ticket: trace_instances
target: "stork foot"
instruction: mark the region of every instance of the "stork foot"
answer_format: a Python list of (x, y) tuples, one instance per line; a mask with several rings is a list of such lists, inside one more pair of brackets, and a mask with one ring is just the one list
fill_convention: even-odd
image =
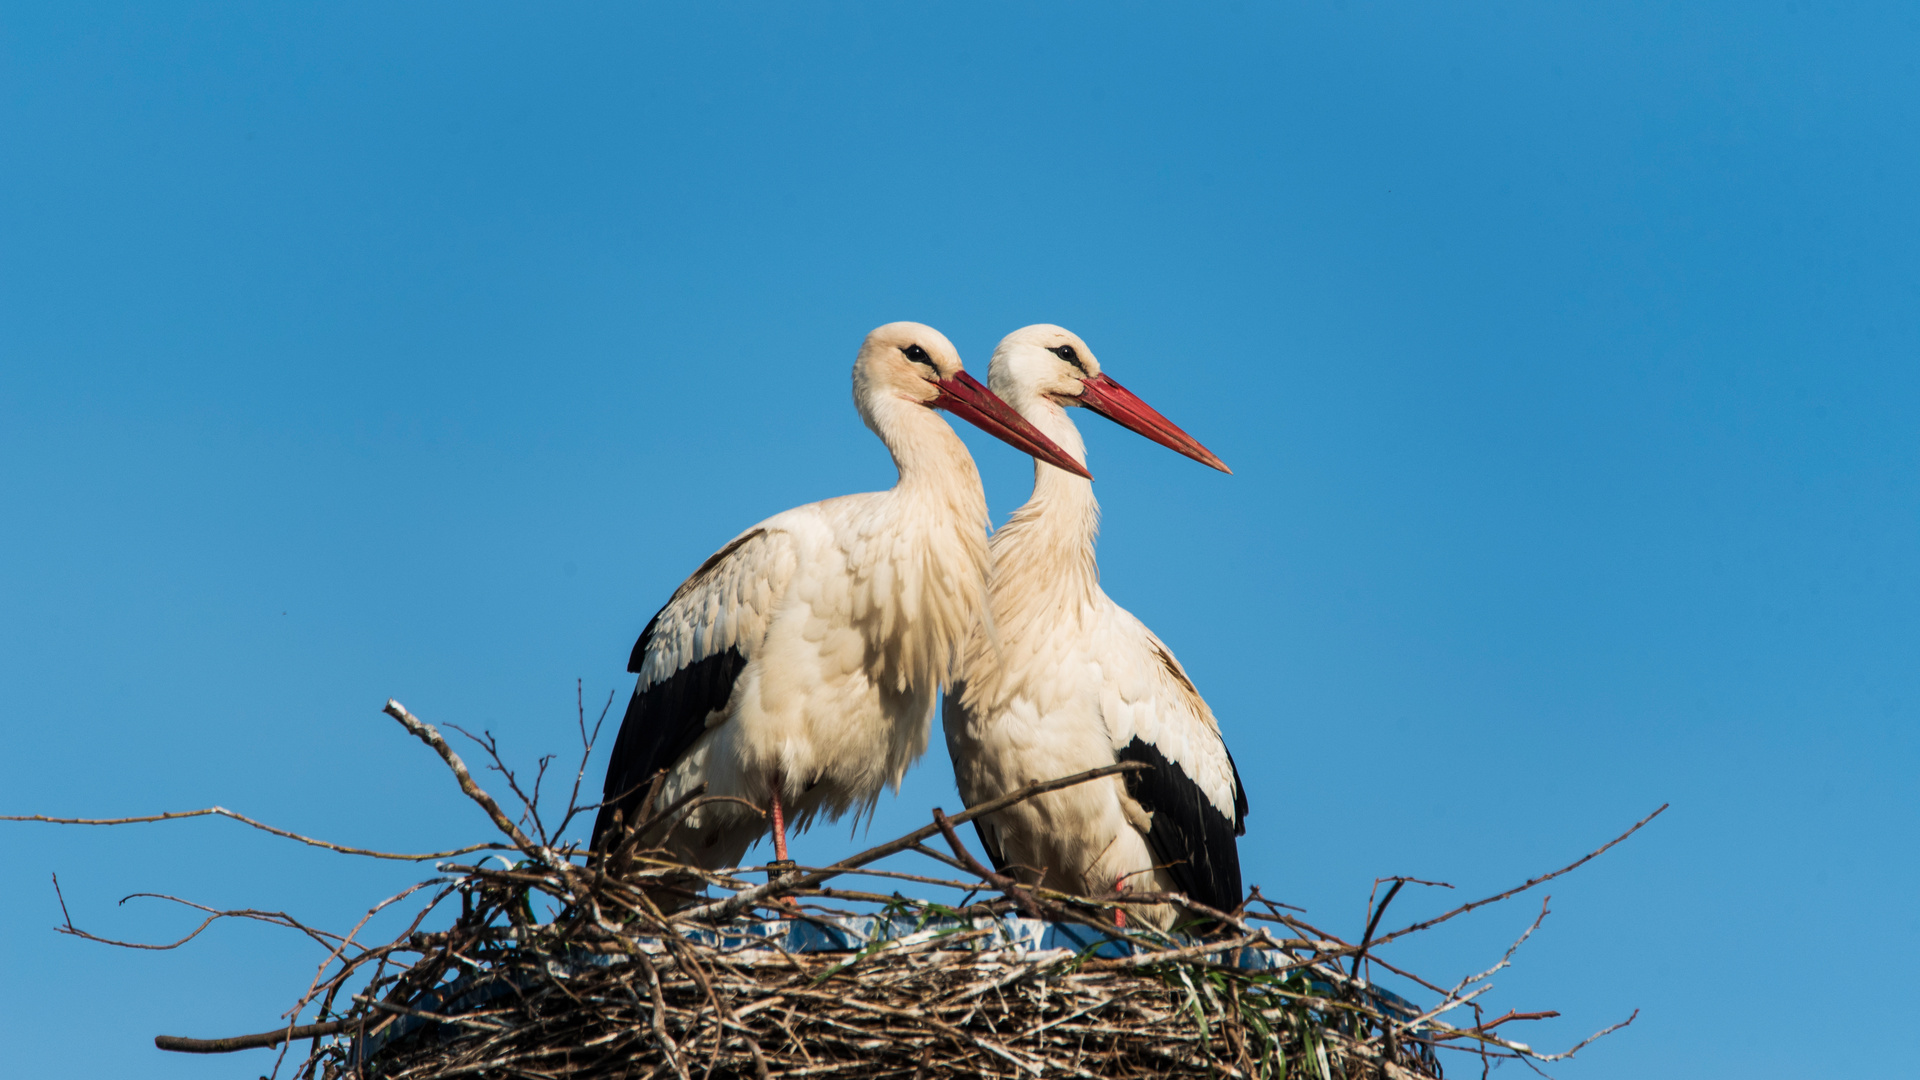
[[(772, 897), (765, 901), (766, 906), (779, 912), (785, 917), (792, 918), (801, 916), (801, 909), (796, 899), (792, 897)], [(792, 859), (777, 859), (765, 865), (768, 883), (772, 883), (781, 877), (796, 870), (798, 865)]]

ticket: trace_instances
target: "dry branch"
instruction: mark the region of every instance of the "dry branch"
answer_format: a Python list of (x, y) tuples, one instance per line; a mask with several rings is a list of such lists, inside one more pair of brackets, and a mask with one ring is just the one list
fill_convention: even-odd
[(1383, 944), (1412, 933), (1427, 929), (1477, 908), (1501, 901), (1568, 873), (1597, 857), (1625, 840), (1665, 811), (1671, 805), (1664, 803), (1617, 837), (1565, 867), (1539, 876), (1498, 894), (1464, 904), (1439, 916), (1419, 922), (1376, 939), (1375, 944)]
[(336, 1035), (348, 1029), (350, 1022), (343, 1020), (281, 1028), (256, 1034), (214, 1039), (199, 1039), (162, 1035), (156, 1036), (154, 1040), (156, 1048), (167, 1051), (206, 1054), (224, 1054), (248, 1049), (267, 1048), (291, 1041)]
[(525, 836), (510, 818), (506, 816), (494, 799), (477, 785), (462, 760), (433, 726), (419, 720), (396, 700), (390, 698), (382, 711), (397, 720), (410, 732), (435, 751), (454, 774), (463, 792), (487, 812), (497, 828), (511, 839), (516, 847), (533, 858), (551, 857), (551, 853)]
[(35, 822), (69, 825), (110, 826), (180, 820), (209, 816), (225, 817), (282, 838), (294, 840), (303, 844), (341, 853), (379, 859), (416, 862), (448, 858), (483, 850), (509, 850), (508, 846), (494, 841), (441, 851), (424, 853), (395, 853), (336, 844), (275, 827), (219, 806), (201, 809), (142, 816), (105, 819), (77, 818), (60, 818), (41, 815), (20, 815), (0, 816), (0, 821)]

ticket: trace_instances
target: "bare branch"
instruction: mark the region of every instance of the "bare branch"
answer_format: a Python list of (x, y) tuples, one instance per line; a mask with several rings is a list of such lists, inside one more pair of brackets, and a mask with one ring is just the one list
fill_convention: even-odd
[(570, 793), (566, 813), (553, 835), (563, 836), (577, 814), (581, 812), (578, 800), (580, 788), (600, 731), (614, 698), (614, 690), (610, 693), (590, 734), (585, 725), (583, 691), (580, 680), (576, 680), (577, 709), (582, 747), (580, 762)]
[(1599, 1031), (1567, 1050), (1556, 1054), (1537, 1055), (1541, 1060), (1550, 1062), (1570, 1059), (1579, 1051), (1602, 1037), (1629, 1026), (1637, 1017), (1639, 1009), (1635, 1009), (1628, 1018)]
[(509, 846), (497, 843), (484, 843), (443, 851), (423, 853), (394, 853), (335, 844), (275, 827), (219, 806), (194, 810), (133, 817), (105, 819), (79, 818), (59, 818), (41, 815), (22, 815), (0, 816), (0, 821), (36, 822), (67, 825), (108, 826), (148, 823), (211, 816), (224, 817), (274, 835), (312, 846), (345, 854), (388, 860), (417, 862), (448, 858), (483, 850), (507, 850)]
[(1432, 919), (1422, 921), (1376, 939), (1373, 944), (1377, 946), (1418, 931), (1426, 929), (1477, 908), (1503, 900), (1570, 872), (1597, 857), (1625, 840), (1665, 811), (1670, 803), (1661, 806), (1614, 839), (1565, 867), (1529, 880), (1520, 885), (1493, 896), (1467, 903)]
[(437, 753), (453, 772), (463, 792), (484, 809), (501, 832), (511, 838), (515, 846), (530, 857), (545, 862), (554, 861), (552, 852), (533, 842), (507, 817), (493, 798), (476, 784), (464, 763), (435, 728), (417, 718), (395, 699), (389, 699), (383, 711), (394, 718)]
[[(214, 911), (204, 919), (190, 933), (171, 943), (159, 944), (125, 941), (107, 938), (77, 928), (69, 921), (66, 925), (56, 928), (57, 932), (108, 945), (125, 948), (150, 951), (166, 951), (178, 948), (197, 937), (214, 923), (222, 919), (233, 918), (254, 920), (297, 930), (316, 937), (322, 933), (301, 923), (285, 913), (247, 909)], [(157, 894), (134, 894), (152, 896), (176, 901), (191, 906), (200, 906)]]
[(207, 1054), (229, 1053), (243, 1050), (270, 1047), (289, 1041), (335, 1035), (347, 1030), (354, 1021), (336, 1020), (319, 1023), (281, 1028), (256, 1034), (212, 1039), (200, 1039), (163, 1035), (154, 1036), (156, 1048), (166, 1051)]

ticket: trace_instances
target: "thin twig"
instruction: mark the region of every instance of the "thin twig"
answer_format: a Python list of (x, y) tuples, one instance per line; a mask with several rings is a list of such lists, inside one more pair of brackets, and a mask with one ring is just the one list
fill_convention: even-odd
[(214, 806), (196, 810), (112, 819), (60, 818), (41, 815), (22, 815), (0, 816), (0, 821), (35, 822), (67, 825), (106, 826), (128, 825), (214, 816), (230, 819), (276, 836), (339, 853), (388, 860), (416, 862), (448, 858), (483, 850), (505, 850), (507, 845), (491, 842), (442, 851), (423, 853), (394, 853), (337, 844), (303, 835), (269, 825), (220, 806)]
[(1626, 1019), (1601, 1030), (1588, 1037), (1568, 1050), (1553, 1054), (1534, 1055), (1542, 1060), (1550, 1062), (1570, 1059), (1576, 1053), (1598, 1039), (1628, 1026), (1637, 1018), (1639, 1009), (1635, 1009), (1631, 1015)]
[(1496, 895), (1462, 905), (1437, 917), (1414, 924), (1376, 939), (1373, 945), (1381, 945), (1412, 933), (1424, 930), (1482, 906), (1498, 902), (1576, 869), (1625, 840), (1665, 811), (1670, 804), (1664, 804), (1635, 824), (1619, 836), (1565, 867), (1529, 880), (1520, 885)]

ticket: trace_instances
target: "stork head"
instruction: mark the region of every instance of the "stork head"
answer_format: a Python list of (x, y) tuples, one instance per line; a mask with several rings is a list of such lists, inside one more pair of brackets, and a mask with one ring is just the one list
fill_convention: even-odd
[(1193, 438), (1101, 371), (1100, 363), (1083, 340), (1070, 331), (1052, 324), (1037, 324), (1015, 331), (1000, 342), (990, 361), (989, 381), (995, 393), (1029, 416), (1036, 406), (1084, 407), (1166, 447), (1223, 472), (1232, 472), (1221, 460)]
[(922, 406), (945, 410), (1030, 455), (1075, 474), (1092, 479), (1084, 467), (984, 385), (964, 371), (958, 352), (942, 333), (924, 324), (903, 321), (886, 324), (869, 333), (856, 359), (853, 372), (855, 401), (873, 426), (877, 403), (885, 399), (901, 399)]

